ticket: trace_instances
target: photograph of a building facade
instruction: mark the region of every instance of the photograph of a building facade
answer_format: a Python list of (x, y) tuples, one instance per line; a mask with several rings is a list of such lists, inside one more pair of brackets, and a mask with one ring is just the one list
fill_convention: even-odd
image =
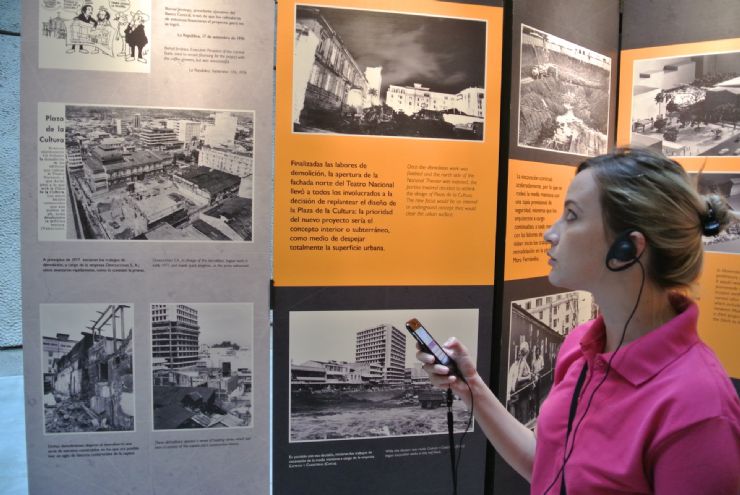
[(605, 153), (607, 148), (607, 132), (609, 116), (609, 106), (611, 58), (535, 28), (522, 24), (521, 29), (520, 86), (518, 146), (588, 156), (593, 156)]
[(131, 305), (117, 304), (41, 304), (40, 315), (42, 340), (43, 386), (43, 402), (46, 434), (59, 433), (129, 431), (134, 429), (133, 328), (133, 309)]
[(740, 156), (740, 72), (740, 52), (705, 54), (692, 56), (639, 60), (634, 63), (632, 94), (632, 145), (651, 148), (670, 156)]
[(596, 317), (597, 308), (590, 293), (583, 291), (573, 291), (515, 301), (511, 304), (506, 407), (520, 422), (531, 429), (535, 428), (540, 406), (548, 394), (552, 385), (556, 356), (565, 337), (574, 327)]
[(296, 9), (293, 73), (292, 115), (294, 132), (395, 136), (444, 139), (482, 140), (485, 121), (486, 22), (482, 21), (371, 11), (318, 7), (298, 5)]
[(69, 216), (74, 219), (68, 223), (68, 239), (188, 241), (252, 241), (253, 155), (253, 112), (242, 112), (130, 107), (101, 107), (66, 105), (66, 154)]
[(153, 401), (154, 430), (162, 430), (204, 428), (246, 427), (252, 426), (252, 304), (175, 304), (152, 304), (151, 311)]

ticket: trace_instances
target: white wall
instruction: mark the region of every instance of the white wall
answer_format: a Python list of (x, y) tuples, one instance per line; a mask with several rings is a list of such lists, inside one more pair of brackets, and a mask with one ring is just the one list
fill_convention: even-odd
[[(0, 347), (16, 346), (21, 344), (20, 275), (20, 256), (19, 151), (19, 112), (20, 36), (0, 34), (0, 99), (1, 103), (0, 108), (0, 202), (3, 206), (0, 210), (0, 265), (3, 269), (0, 273)], [(0, 29), (12, 33), (20, 33), (20, 16), (21, 4), (20, 0), (1, 0), (0, 5)]]

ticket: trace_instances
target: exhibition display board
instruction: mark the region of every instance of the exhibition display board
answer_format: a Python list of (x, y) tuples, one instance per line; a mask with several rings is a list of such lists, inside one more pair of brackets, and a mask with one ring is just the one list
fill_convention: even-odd
[[(452, 487), (444, 394), (434, 389), (415, 358), (415, 342), (405, 329), (405, 321), (417, 317), (441, 343), (454, 334), (469, 346), (484, 377), (489, 375), (491, 363), (495, 219), (498, 174), (502, 27), (502, 7), (416, 0), (407, 2), (334, 1), (314, 5), (287, 1), (278, 3), (276, 79), (274, 301), (273, 485), (275, 494), (350, 493), (450, 493)], [(454, 400), (453, 411), (461, 493), (484, 493), (486, 440), (461, 401)]]
[(342, 2), (323, 2), (321, 7), (285, 2), (278, 5), (275, 162), (275, 286), (342, 285), (492, 285), (499, 126), (502, 9), (442, 2), (406, 2), (402, 11), (393, 2)]
[[(701, 193), (717, 192), (740, 210), (740, 44), (736, 0), (549, 0), (394, 1), (350, 0), (256, 2), (175, 0), (37, 0), (24, 3), (21, 117), (22, 294), (29, 493), (199, 493), (216, 490), (259, 495), (407, 493), (444, 494), (453, 492), (445, 397), (422, 370), (405, 323), (415, 317), (441, 342), (455, 335), (469, 348), (481, 375), (511, 414), (532, 431), (551, 387), (556, 356), (569, 331), (599, 313), (592, 294), (550, 285), (544, 232), (560, 217), (567, 189), (580, 162), (620, 146), (647, 147), (675, 158), (691, 173)], [(699, 286), (700, 332), (735, 381), (740, 380), (740, 226), (705, 241), (705, 263)], [(451, 405), (459, 493), (529, 493), (529, 484), (494, 453), (461, 399)]]
[[(737, 4), (731, 1), (714, 0), (701, 6), (690, 2), (661, 2), (649, 9), (639, 1), (625, 1), (624, 24), (631, 26), (622, 36), (617, 146), (642, 146), (662, 152), (682, 164), (696, 182), (701, 194), (717, 193), (725, 197), (736, 212), (740, 207), (740, 114), (737, 109), (740, 90), (740, 32), (737, 25)], [(698, 285), (698, 300), (700, 308), (699, 331), (701, 337), (715, 352), (733, 380), (740, 380), (740, 362), (737, 351), (740, 343), (740, 227), (734, 226), (720, 236), (704, 238), (705, 264)], [(651, 26), (651, 36), (645, 37), (646, 26)], [(705, 11), (717, 14), (705, 19)]]
[(23, 312), (29, 494), (68, 493), (199, 493), (213, 491), (269, 493), (269, 302), (272, 184), (274, 10), (252, 2), (169, 0), (81, 1), (39, 0), (24, 3), (21, 140)]
[[(552, 386), (555, 358), (565, 336), (577, 325), (593, 318), (596, 313), (593, 297), (585, 291), (570, 291), (552, 286), (546, 278), (550, 270), (544, 233), (561, 215), (568, 186), (575, 173), (575, 167), (586, 158), (607, 152), (614, 140), (616, 99), (619, 4), (608, 0), (559, 0), (545, 3), (524, 0), (513, 2), (511, 14), (511, 56), (509, 121), (501, 125), (508, 138), (508, 158), (506, 175), (504, 225), (498, 224), (503, 234), (504, 255), (499, 263), (503, 276), (500, 316), (495, 325), (500, 331), (498, 352), (498, 398), (521, 423), (534, 431), (541, 404)], [(501, 459), (496, 457), (493, 484), (495, 493), (529, 493), (529, 484)]]

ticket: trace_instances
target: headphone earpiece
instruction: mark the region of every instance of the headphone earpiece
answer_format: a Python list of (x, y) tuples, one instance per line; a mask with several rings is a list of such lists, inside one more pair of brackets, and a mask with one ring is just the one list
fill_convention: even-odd
[[(639, 258), (637, 254), (637, 248), (630, 235), (635, 229), (628, 229), (619, 234), (612, 243), (607, 253), (605, 263), (608, 269), (615, 272), (625, 270), (638, 262)], [(614, 261), (627, 264), (615, 267), (610, 264)]]

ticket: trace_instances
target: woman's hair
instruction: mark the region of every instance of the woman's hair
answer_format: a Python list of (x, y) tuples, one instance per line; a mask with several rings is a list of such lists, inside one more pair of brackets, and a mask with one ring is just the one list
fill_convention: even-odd
[(648, 277), (661, 287), (668, 289), (685, 289), (691, 287), (701, 272), (703, 256), (703, 244), (702, 235), (716, 235), (736, 220), (723, 197), (716, 194), (700, 195), (685, 170), (676, 162), (656, 153), (640, 149), (620, 149), (611, 153), (588, 159), (579, 165), (576, 173), (590, 169), (600, 190), (600, 197), (607, 239), (612, 240), (620, 233), (630, 229), (637, 230), (645, 236), (649, 247)]

